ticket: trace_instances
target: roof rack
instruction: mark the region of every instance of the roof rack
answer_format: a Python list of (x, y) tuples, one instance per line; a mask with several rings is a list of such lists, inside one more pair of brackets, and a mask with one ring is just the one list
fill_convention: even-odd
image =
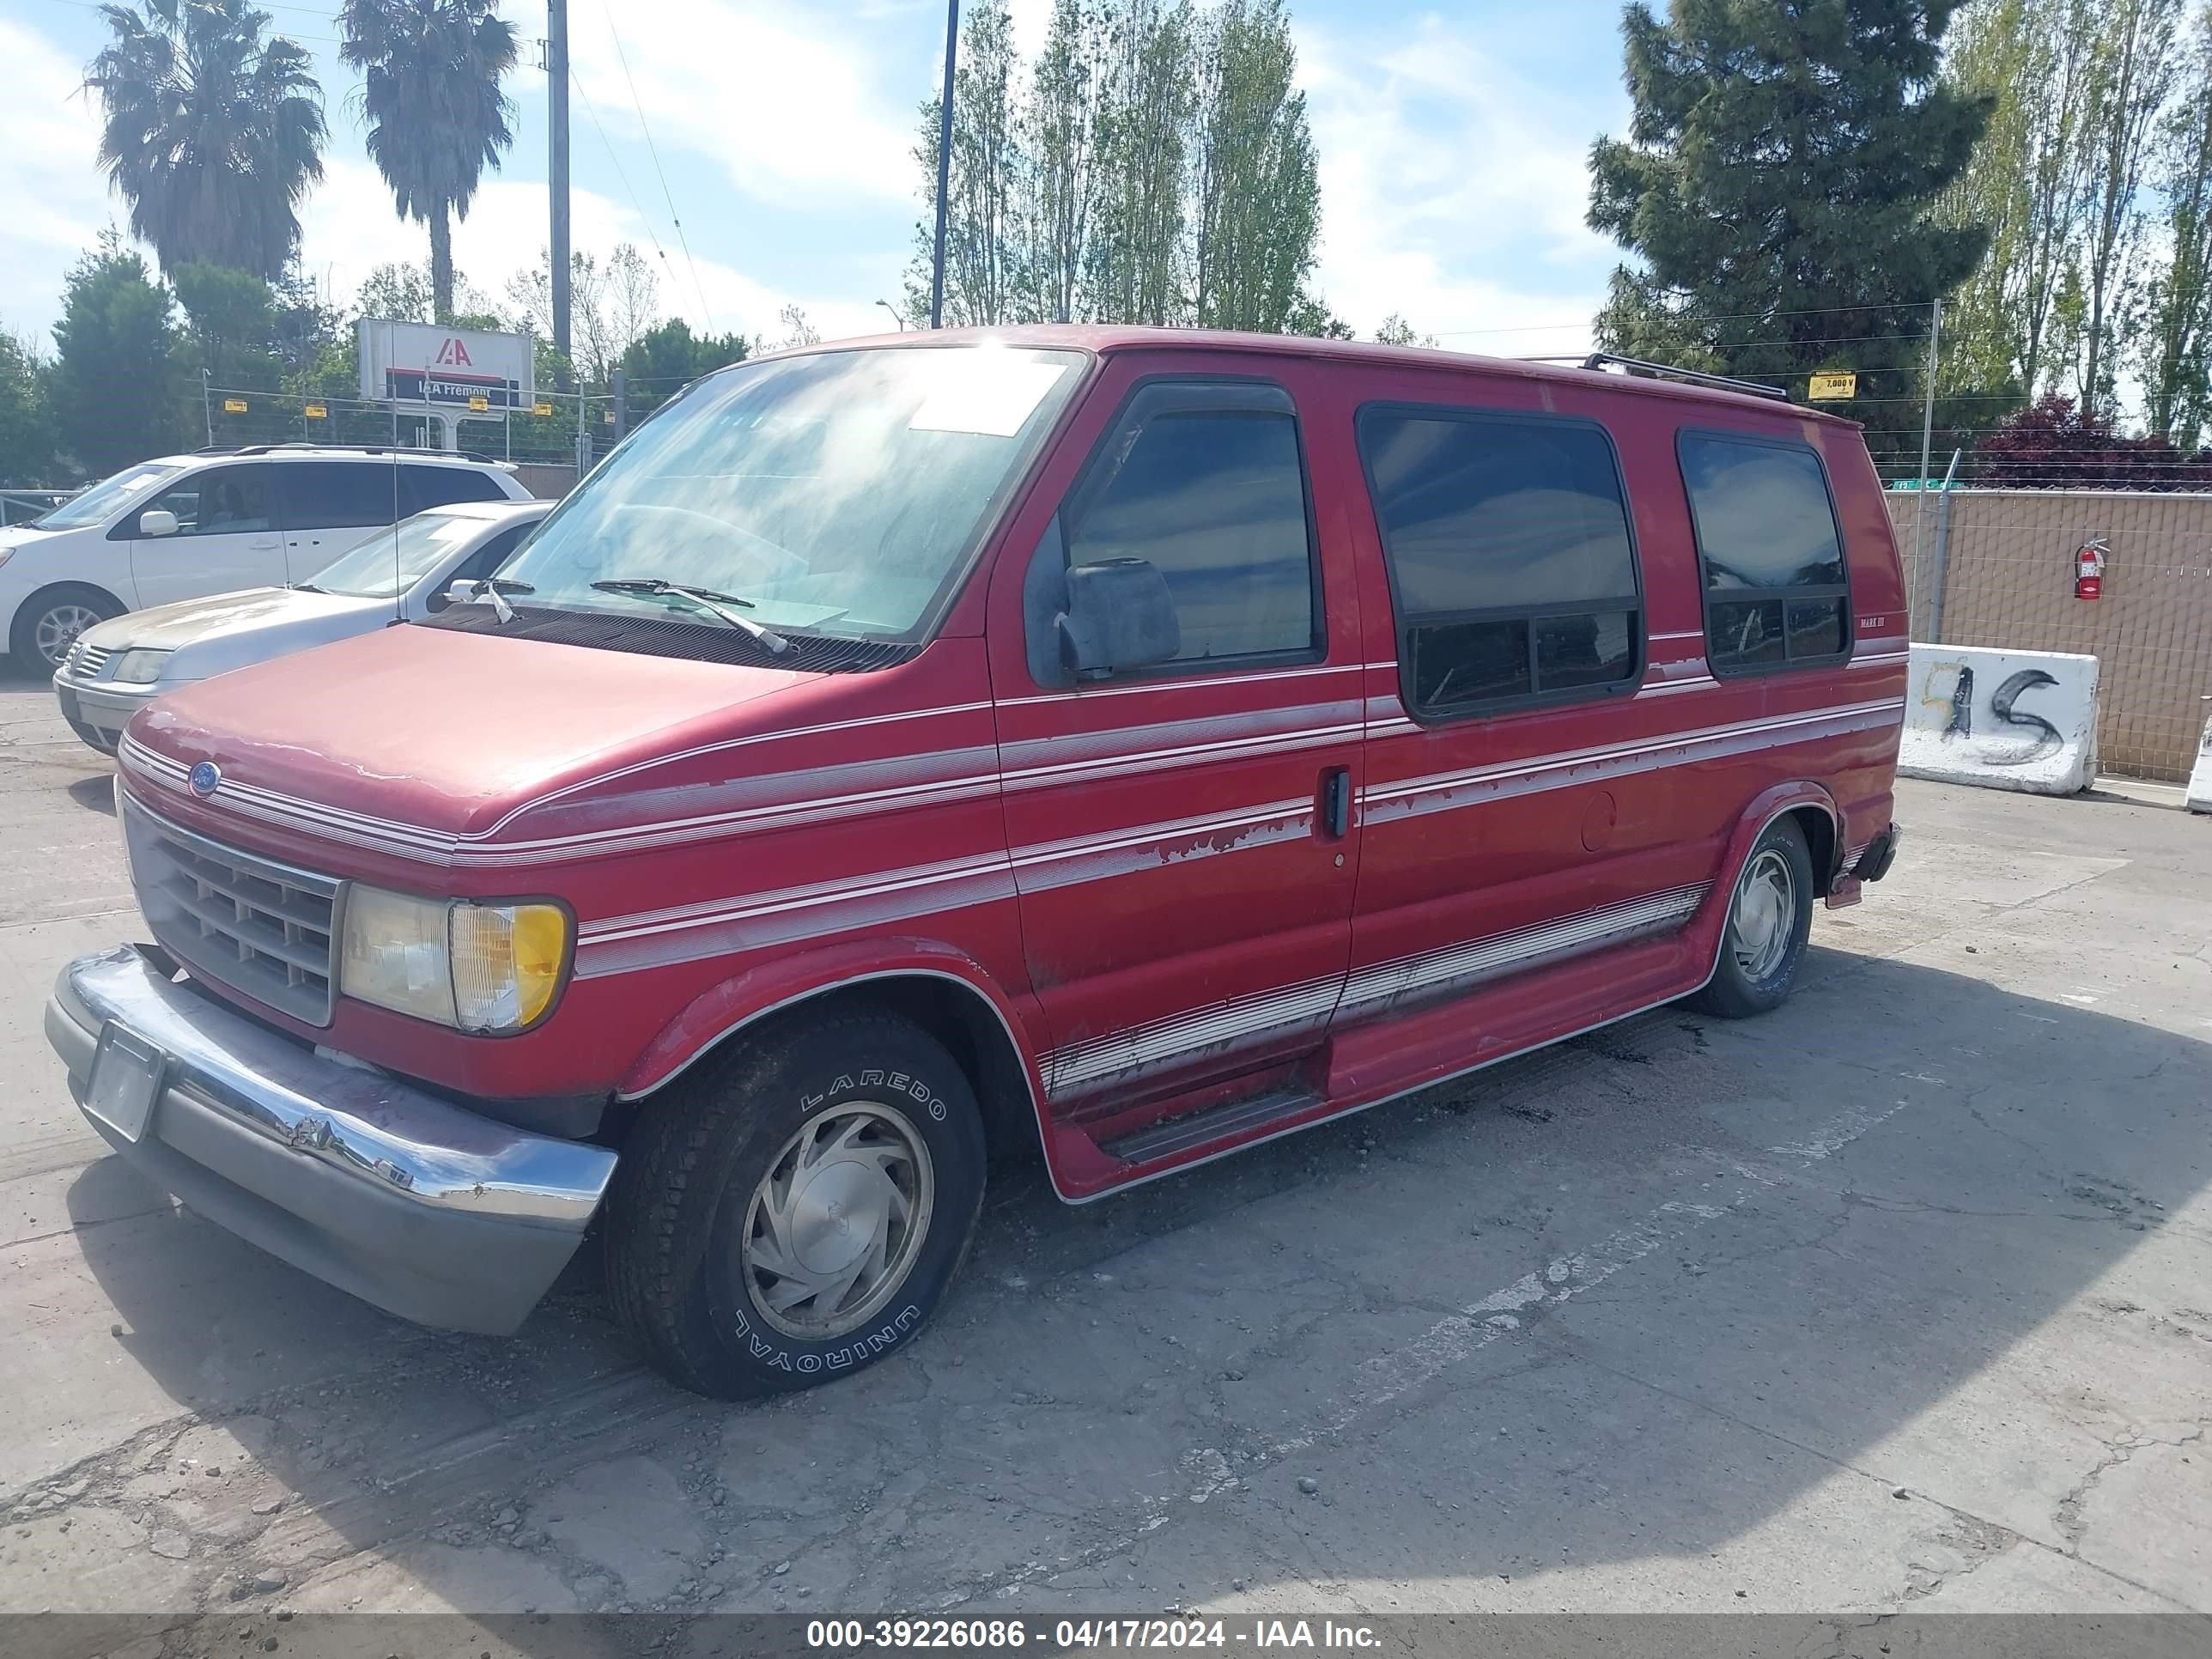
[(336, 451), (368, 454), (406, 455), (463, 460), (483, 465), (501, 465), (497, 459), (477, 452), (395, 445), (353, 444), (293, 441), (284, 442), (238, 447), (222, 446), (203, 447), (191, 452), (197, 455), (259, 455), (287, 451)]
[(1747, 380), (1671, 366), (1603, 351), (1595, 351), (1582, 359), (1582, 368), (1600, 372), (1609, 367), (1617, 367), (1631, 376), (1675, 380), (1692, 384), (1787, 402), (1787, 391)]

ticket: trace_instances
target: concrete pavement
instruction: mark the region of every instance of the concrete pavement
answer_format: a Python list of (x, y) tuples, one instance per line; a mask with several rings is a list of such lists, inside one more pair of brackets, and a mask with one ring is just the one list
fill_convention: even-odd
[(980, 1244), (944, 1315), (912, 1349), (848, 1382), (764, 1407), (729, 1409), (676, 1393), (631, 1362), (583, 1262), (515, 1340), (445, 1337), (404, 1326), (264, 1256), (143, 1187), (79, 1121), (38, 1024), (56, 967), (134, 928), (101, 760), (69, 735), (43, 685), (0, 681), (0, 1611), (411, 1610), (1157, 1611), (1173, 1605), (1291, 1611), (2212, 1610), (2212, 823), (2126, 800), (2046, 800), (1906, 784), (1899, 866), (1856, 909), (1821, 915), (1799, 994), (1776, 1016), (1733, 1025), (1671, 1010), (1124, 1197), (1070, 1211), (1024, 1169), (994, 1186)]

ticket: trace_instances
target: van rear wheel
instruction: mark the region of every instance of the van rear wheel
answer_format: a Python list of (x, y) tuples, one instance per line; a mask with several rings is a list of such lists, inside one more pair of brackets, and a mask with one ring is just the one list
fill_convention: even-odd
[(941, 1045), (908, 1022), (874, 1012), (847, 1012), (782, 1025), (702, 1062), (698, 1074), (647, 1103), (623, 1151), (609, 1198), (606, 1260), (610, 1294), (616, 1313), (659, 1370), (682, 1386), (723, 1399), (754, 1397), (811, 1385), (861, 1368), (907, 1342), (930, 1317), (966, 1253), (980, 1210), (987, 1157), (981, 1115), (969, 1079)]
[(1788, 998), (1809, 935), (1815, 881), (1803, 831), (1787, 815), (1767, 827), (1753, 846), (1733, 890), (1717, 967), (1707, 985), (1688, 1000), (1692, 1006), (1721, 1018), (1739, 1018), (1769, 1012)]

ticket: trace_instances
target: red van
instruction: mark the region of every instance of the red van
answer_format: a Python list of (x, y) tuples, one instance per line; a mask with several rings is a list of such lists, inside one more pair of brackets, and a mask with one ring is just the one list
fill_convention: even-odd
[(1887, 868), (1907, 639), (1899, 565), (1875, 473), (1854, 426), (1776, 399), (1608, 359), (1567, 368), (1305, 340), (1107, 327), (913, 334), (769, 356), (709, 376), (627, 439), (471, 600), (429, 619), (188, 686), (134, 717), (120, 750), (117, 803), (150, 940), (71, 963), (46, 1015), (86, 1115), (118, 1151), (204, 1216), (397, 1315), (465, 1331), (512, 1331), (597, 1226), (617, 1313), (672, 1379), (738, 1397), (826, 1380), (899, 1348), (927, 1321), (969, 1243), (992, 1153), (1034, 1144), (1058, 1194), (1081, 1203), (1686, 997), (1725, 1017), (1771, 1009), (1790, 991), (1816, 901), (1845, 904)]

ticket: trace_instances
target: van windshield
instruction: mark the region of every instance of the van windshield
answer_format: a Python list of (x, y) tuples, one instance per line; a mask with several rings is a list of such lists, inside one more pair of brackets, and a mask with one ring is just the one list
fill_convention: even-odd
[(30, 526), (44, 530), (68, 530), (104, 523), (114, 510), (137, 494), (176, 476), (185, 469), (177, 465), (140, 464), (128, 468), (94, 485), (49, 513), (29, 522)]
[(1079, 377), (1077, 354), (989, 346), (832, 349), (739, 367), (704, 381), (639, 428), (542, 526), (501, 574), (532, 586), (528, 605), (634, 616), (644, 609), (714, 627), (713, 615), (643, 584), (688, 585), (737, 599), (750, 620), (771, 629), (876, 638), (910, 635), (961, 568), (992, 507), (1014, 483), (1018, 461), (1056, 416)]

